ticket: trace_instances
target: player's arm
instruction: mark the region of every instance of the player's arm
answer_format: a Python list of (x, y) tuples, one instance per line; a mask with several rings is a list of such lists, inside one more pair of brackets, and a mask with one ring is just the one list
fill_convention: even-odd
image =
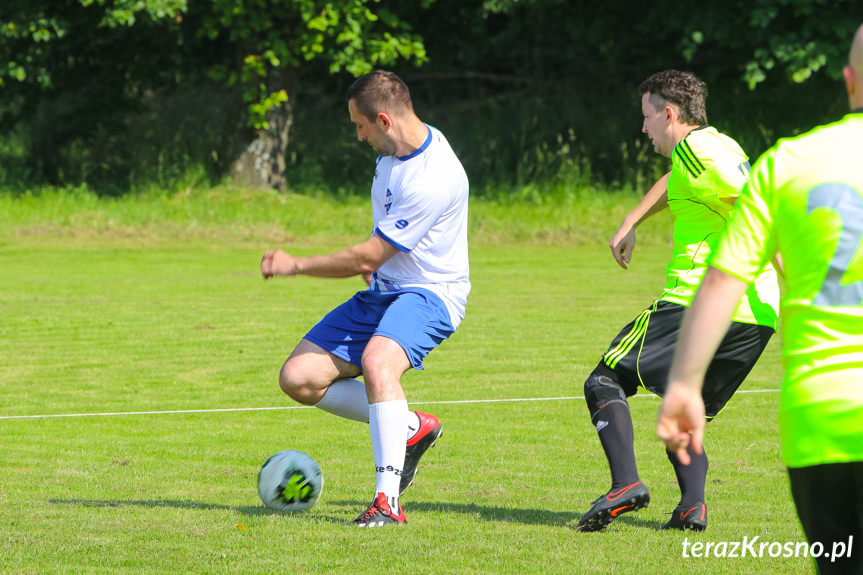
[(690, 459), (685, 449), (690, 442), (695, 453), (701, 453), (705, 418), (705, 414), (701, 391), (705, 374), (716, 351), (729, 328), (732, 315), (748, 284), (740, 279), (710, 266), (684, 318), (678, 337), (676, 350), (669, 375), (669, 384), (658, 415), (657, 434), (670, 451), (675, 451), (682, 463), (688, 464)]
[(397, 248), (376, 234), (373, 234), (368, 240), (332, 254), (295, 257), (281, 250), (269, 251), (264, 254), (261, 263), (261, 274), (266, 279), (278, 275), (286, 276), (301, 275), (336, 278), (350, 277), (356, 275), (368, 277), (389, 259), (399, 252)]
[(666, 208), (668, 204), (667, 189), (667, 184), (670, 172), (659, 179), (648, 191), (639, 203), (625, 218), (609, 242), (610, 249), (615, 260), (623, 269), (627, 269), (627, 264), (630, 262), (636, 239), (635, 230), (643, 221)]

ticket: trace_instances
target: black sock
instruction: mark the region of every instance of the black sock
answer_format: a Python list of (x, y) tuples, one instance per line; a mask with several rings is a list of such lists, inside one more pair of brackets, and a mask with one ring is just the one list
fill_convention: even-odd
[(690, 447), (686, 448), (691, 460), (689, 465), (683, 465), (679, 460), (676, 454), (666, 450), (669, 461), (672, 463), (681, 491), (681, 500), (677, 507), (693, 506), (698, 502), (705, 502), (705, 487), (708, 468), (708, 459), (705, 452), (699, 455), (694, 453)]
[(597, 429), (599, 437), (610, 467), (612, 478), (612, 490), (619, 489), (640, 481), (635, 460), (634, 447), (634, 432), (629, 408), (627, 404), (621, 401), (615, 401), (606, 405), (598, 411), (593, 419)]

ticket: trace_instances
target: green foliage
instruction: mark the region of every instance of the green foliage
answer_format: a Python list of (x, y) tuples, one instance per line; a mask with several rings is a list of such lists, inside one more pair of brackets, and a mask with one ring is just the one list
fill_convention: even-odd
[(776, 140), (836, 118), (846, 110), (838, 73), (846, 59), (851, 33), (863, 18), (858, 0), (713, 0), (699, 3), (653, 2), (649, 11), (633, 0), (596, 3), (585, 0), (439, 0), (408, 3), (383, 0), (70, 0), (5, 0), (0, 15), (0, 185), (86, 183), (101, 193), (118, 194), (159, 185), (173, 190), (221, 180), (244, 142), (262, 130), (285, 136), (288, 175), (294, 185), (366, 193), (374, 153), (356, 144), (345, 118), (344, 92), (354, 76), (376, 67), (388, 67), (408, 81), (419, 116), (443, 130), (463, 161), (476, 191), (522, 189), (535, 182), (557, 187), (563, 180), (590, 181), (598, 187), (643, 189), (668, 163), (644, 145), (635, 86), (648, 75), (663, 68), (686, 68), (702, 76), (710, 87), (708, 115), (713, 125), (739, 140), (753, 158)]
[[(81, 33), (76, 27), (80, 8), (100, 9), (101, 16), (91, 33), (98, 34), (98, 28), (132, 27), (142, 13), (154, 21), (166, 20), (170, 22), (186, 10), (186, 0), (116, 0), (109, 3), (105, 0), (79, 0), (63, 10), (57, 10), (53, 3), (42, 0), (9, 0), (0, 14), (0, 56), (6, 63), (5, 67), (0, 66), (0, 87), (12, 80), (22, 83), (27, 82), (46, 89), (55, 87), (53, 72), (63, 49), (68, 46), (59, 43), (71, 34)], [(81, 53), (68, 53), (67, 57), (73, 59), (81, 57)], [(92, 14), (94, 10), (86, 10)]]
[[(421, 64), (426, 58), (421, 39), (376, 0), (342, 0), (337, 2), (318, 0), (222, 0), (189, 4), (184, 0), (75, 0), (58, 7), (47, 0), (9, 0), (0, 13), (0, 86), (5, 93), (0, 113), (8, 114), (7, 134), (21, 127), (19, 133), (26, 141), (28, 172), (49, 183), (88, 181), (128, 187), (138, 174), (148, 170), (146, 162), (134, 165), (138, 136), (127, 132), (136, 121), (136, 115), (149, 115), (177, 95), (204, 87), (220, 93), (238, 86), (245, 104), (247, 123), (257, 129), (272, 129), (271, 113), (283, 111), (295, 88), (300, 72), (316, 60), (325, 60), (331, 73), (345, 70), (356, 75), (401, 58)], [(194, 163), (207, 169), (226, 165), (234, 136), (222, 134), (204, 141), (220, 159), (210, 163), (206, 153)], [(233, 116), (225, 109), (216, 112), (229, 126)], [(176, 146), (175, 140), (156, 144)], [(198, 137), (209, 135), (204, 127)], [(168, 155), (185, 156), (172, 150)], [(145, 155), (167, 155), (161, 151)]]
[[(0, 69), (3, 96), (0, 111), (2, 136), (20, 138), (26, 165), (19, 170), (40, 181), (51, 183), (88, 181), (123, 180), (133, 164), (134, 135), (126, 134), (131, 118), (154, 93), (173, 83), (181, 68), (176, 49), (182, 43), (177, 34), (179, 24), (171, 7), (183, 5), (163, 1), (103, 4), (76, 0), (60, 4), (46, 0), (13, 0), (4, 4), (0, 19), (0, 61), (17, 63), (24, 71), (11, 67), (12, 76)], [(18, 158), (3, 158), (4, 163), (16, 163)]]
[(82, 6), (86, 7), (95, 4), (106, 9), (100, 25), (110, 28), (121, 26), (133, 26), (140, 14), (145, 14), (154, 20), (160, 20), (166, 18), (181, 18), (183, 13), (187, 10), (187, 0), (110, 0), (83, 0), (79, 0)]
[(289, 95), (279, 78), (285, 71), (300, 70), (312, 60), (323, 59), (328, 63), (330, 74), (345, 70), (356, 77), (377, 67), (389, 65), (399, 59), (412, 60), (419, 64), (427, 59), (421, 39), (411, 32), (411, 28), (386, 9), (378, 8), (379, 0), (214, 0), (203, 15), (198, 34), (213, 41), (223, 38), (241, 53), (243, 64), (238, 72), (216, 66), (211, 72), (212, 77), (230, 85), (243, 84), (243, 100), (249, 104), (249, 124), (258, 129), (269, 129), (268, 115), (287, 101)]
[(47, 17), (44, 11), (36, 11), (25, 18), (20, 13), (12, 17), (0, 16), (0, 51), (6, 66), (0, 66), (0, 88), (12, 81), (21, 83), (28, 80), (42, 86), (51, 86), (51, 79), (45, 68), (46, 46), (53, 39), (62, 38), (66, 32), (65, 27), (55, 18)]
[[(739, 71), (741, 78), (751, 90), (766, 81), (771, 71), (781, 70), (792, 83), (804, 83), (823, 68), (832, 79), (841, 79), (841, 69), (845, 62), (851, 37), (863, 18), (859, 3), (855, 0), (755, 0), (755, 2), (709, 2), (692, 7), (700, 14), (684, 14), (683, 34), (678, 46), (687, 62), (694, 62), (699, 55), (712, 60), (713, 65), (732, 67)], [(716, 60), (716, 50), (721, 50), (725, 59), (725, 65)]]

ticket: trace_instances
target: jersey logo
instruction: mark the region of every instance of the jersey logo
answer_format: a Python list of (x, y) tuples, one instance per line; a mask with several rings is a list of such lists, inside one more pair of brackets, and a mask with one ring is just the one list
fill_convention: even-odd
[(400, 230), (403, 229), (409, 225), (408, 221), (404, 219), (399, 220), (395, 222), (395, 227)]
[(393, 196), (392, 192), (388, 189), (387, 190), (385, 202), (385, 205), (384, 205), (386, 213), (388, 214), (393, 202)]
[(705, 170), (705, 166), (703, 164), (695, 154), (688, 141), (685, 139), (678, 144), (673, 153), (676, 154), (684, 167), (689, 173), (693, 179), (697, 179)]

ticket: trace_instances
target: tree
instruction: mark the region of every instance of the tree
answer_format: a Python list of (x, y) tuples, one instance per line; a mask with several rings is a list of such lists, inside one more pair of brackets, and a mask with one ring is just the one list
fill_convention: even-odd
[(694, 7), (698, 17), (684, 18), (679, 49), (686, 60), (691, 62), (706, 58), (714, 65), (735, 68), (750, 90), (755, 89), (768, 78), (768, 74), (777, 71), (783, 72), (788, 82), (799, 84), (805, 82), (823, 68), (833, 79), (841, 79), (841, 70), (846, 61), (850, 41), (863, 16), (858, 0), (737, 0), (739, 1), (707, 2)]
[[(432, 0), (411, 3), (386, 0), (3, 0), (0, 4), (0, 125), (5, 141), (22, 143), (32, 175), (51, 184), (123, 180), (123, 175), (165, 162), (182, 175), (184, 167), (204, 165), (211, 181), (231, 172), (241, 183), (285, 189), (285, 152), (299, 176), (343, 186), (359, 159), (347, 151), (332, 152), (332, 134), (344, 132), (344, 103), (336, 100), (347, 79), (379, 66), (394, 69), (413, 87), (424, 118), (442, 125), (478, 186), (523, 184), (550, 178), (571, 182), (573, 174), (631, 184), (650, 178), (660, 166), (641, 135), (636, 85), (650, 73), (666, 68), (683, 68), (699, 74), (710, 85), (709, 118), (736, 138), (752, 156), (776, 138), (833, 118), (845, 108), (838, 72), (846, 60), (849, 38), (862, 18), (859, 0), (705, 0), (696, 4), (654, 0), (648, 9), (634, 0)], [(8, 146), (0, 146), (2, 169), (9, 165)], [(125, 178), (125, 183), (147, 181), (145, 176)]]
[(376, 0), (215, 0), (208, 4), (203, 15), (201, 33), (212, 41), (225, 41), (235, 48), (235, 60), (230, 66), (214, 66), (210, 74), (221, 82), (242, 87), (242, 97), (247, 106), (242, 111), (248, 130), (241, 131), (237, 146), (238, 152), (230, 170), (234, 178), (247, 185), (285, 190), (287, 183), (285, 177), (285, 154), (288, 146), (294, 111), (291, 101), (298, 88), (303, 70), (311, 61), (321, 59), (328, 62), (330, 73), (345, 70), (356, 76), (401, 59), (421, 63), (427, 59), (420, 36), (412, 34), (410, 28)]
[[(327, 62), (331, 73), (344, 70), (355, 76), (400, 59), (421, 63), (427, 59), (421, 39), (377, 0), (213, 0), (187, 4), (187, 0), (6, 0), (0, 13), (0, 60), (0, 82), (6, 115), (25, 123), (32, 171), (38, 179), (57, 184), (63, 179), (58, 158), (73, 141), (82, 141), (90, 157), (101, 148), (112, 149), (123, 129), (124, 116), (161, 92), (180, 89), (183, 84), (200, 81), (201, 70), (213, 81), (235, 88), (243, 104), (234, 108), (228, 139), (235, 161), (230, 162), (230, 172), (244, 184), (285, 189), (284, 160), (294, 116), (291, 101), (305, 68), (318, 59)], [(104, 145), (94, 146), (95, 133)], [(231, 55), (225, 62), (214, 56)]]
[(779, 138), (839, 116), (846, 106), (839, 79), (853, 31), (863, 18), (860, 0), (708, 0), (686, 3), (667, 0), (654, 0), (647, 5), (633, 0), (438, 0), (434, 11), (422, 19), (430, 61), (417, 76), (446, 82), (451, 114), (460, 113), (447, 131), (450, 140), (464, 147), (460, 155), (473, 180), (520, 186), (561, 173), (568, 182), (572, 165), (598, 179), (640, 186), (667, 165), (649, 149), (639, 131), (640, 115), (637, 85), (651, 73), (671, 67), (696, 72), (710, 86), (709, 119), (741, 142), (753, 158)]
[[(5, 0), (0, 11), (0, 63), (0, 85), (4, 131), (23, 123), (30, 170), (37, 179), (54, 184), (60, 183), (60, 157), (64, 148), (77, 138), (85, 139), (98, 132), (119, 134), (122, 113), (132, 108), (144, 92), (164, 83), (178, 65), (174, 49), (160, 49), (178, 43), (178, 16), (185, 8), (185, 0), (116, 0), (108, 7), (105, 0)], [(93, 163), (102, 164), (97, 156)]]

